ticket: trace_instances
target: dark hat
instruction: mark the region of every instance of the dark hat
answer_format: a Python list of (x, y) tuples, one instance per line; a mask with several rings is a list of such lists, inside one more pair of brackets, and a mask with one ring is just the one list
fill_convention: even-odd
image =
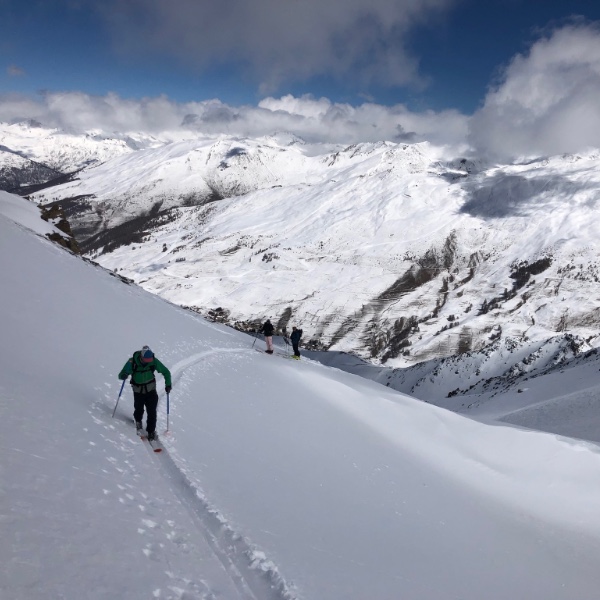
[(147, 363), (152, 362), (154, 358), (154, 354), (148, 346), (143, 346), (142, 350), (141, 351), (141, 359), (142, 361)]

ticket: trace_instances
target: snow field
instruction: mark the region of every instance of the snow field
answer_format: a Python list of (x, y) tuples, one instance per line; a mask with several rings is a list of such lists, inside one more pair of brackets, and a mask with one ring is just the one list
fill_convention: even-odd
[[(507, 427), (484, 425), (412, 399), (377, 384), (306, 360), (297, 362), (254, 352), (250, 337), (203, 320), (91, 266), (0, 216), (1, 325), (9, 344), (1, 344), (0, 438), (7, 460), (3, 462), (1, 528), (0, 560), (7, 566), (1, 595), (33, 599), (49, 597), (80, 598), (82, 588), (88, 598), (267, 599), (361, 600), (365, 598), (431, 600), (447, 597), (473, 600), (541, 597), (551, 599), (593, 598), (599, 586), (600, 520), (597, 515), (600, 457), (595, 445)], [(166, 451), (156, 456), (137, 437), (128, 422), (133, 407), (128, 389), (121, 398), (115, 419), (110, 419), (120, 384), (115, 377), (129, 355), (147, 343), (174, 374), (169, 435), (162, 436)], [(162, 396), (158, 432), (166, 427)]]

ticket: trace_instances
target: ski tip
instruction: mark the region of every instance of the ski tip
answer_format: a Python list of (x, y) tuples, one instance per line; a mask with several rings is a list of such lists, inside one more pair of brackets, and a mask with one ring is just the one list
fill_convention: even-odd
[(153, 449), (155, 453), (159, 453), (162, 452), (162, 448), (155, 448)]

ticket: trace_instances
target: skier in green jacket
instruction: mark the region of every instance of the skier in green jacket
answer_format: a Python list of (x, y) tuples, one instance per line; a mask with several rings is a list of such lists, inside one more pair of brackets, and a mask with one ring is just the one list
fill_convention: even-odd
[(146, 429), (149, 441), (155, 439), (155, 433), (157, 413), (158, 397), (154, 372), (157, 371), (162, 374), (165, 380), (165, 390), (167, 394), (171, 391), (172, 384), (170, 371), (155, 357), (149, 346), (144, 346), (141, 351), (136, 351), (122, 369), (118, 376), (120, 380), (126, 380), (131, 374), (131, 384), (134, 396), (134, 418), (138, 432), (142, 431), (142, 420), (145, 408), (147, 412), (147, 423)]

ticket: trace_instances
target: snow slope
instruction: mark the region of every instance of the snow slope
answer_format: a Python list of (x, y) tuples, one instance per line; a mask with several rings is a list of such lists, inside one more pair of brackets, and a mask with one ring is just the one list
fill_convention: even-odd
[(52, 224), (42, 219), (40, 215), (40, 208), (32, 202), (27, 201), (15, 195), (0, 190), (0, 214), (13, 221), (18, 223), (37, 234), (45, 236), (50, 234), (65, 235), (62, 231), (57, 228)]
[(573, 353), (574, 340), (572, 336), (566, 335), (549, 340), (530, 352), (531, 348), (503, 342), (494, 343), (484, 352), (434, 360), (406, 369), (393, 369), (374, 365), (346, 353), (302, 351), (304, 355), (325, 364), (381, 383), (393, 389), (413, 395), (427, 402), (487, 423), (497, 421), (600, 443), (600, 411), (597, 406), (600, 395), (600, 353), (597, 348), (577, 353)]
[[(0, 559), (5, 569), (0, 588), (2, 598), (132, 598), (223, 599), (406, 600), (539, 598), (552, 599), (595, 598), (600, 582), (599, 452), (596, 445), (510, 427), (485, 425), (408, 397), (373, 382), (307, 361), (296, 362), (254, 351), (246, 335), (206, 321), (122, 281), (36, 236), (5, 216), (0, 215), (0, 311), (6, 343), (0, 345), (0, 441), (4, 455), (1, 468)], [(118, 388), (117, 373), (131, 352), (147, 342), (174, 373), (169, 434), (162, 437), (167, 451), (156, 456), (136, 437), (130, 422), (130, 391), (125, 392), (112, 419)], [(162, 393), (159, 432), (166, 426)]]

